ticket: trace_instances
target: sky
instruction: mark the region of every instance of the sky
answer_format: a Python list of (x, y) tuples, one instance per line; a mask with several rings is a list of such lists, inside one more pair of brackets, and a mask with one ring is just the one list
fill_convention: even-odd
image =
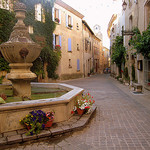
[(72, 7), (85, 16), (83, 19), (86, 20), (86, 21), (92, 30), (93, 30), (94, 25), (98, 24), (99, 25), (101, 26), (101, 31), (103, 35), (103, 46), (107, 47), (108, 49), (110, 46), (110, 44), (109, 39), (107, 35), (107, 30), (108, 24), (110, 20), (112, 15), (121, 11), (122, 7), (122, 0), (61, 0), (63, 1)]

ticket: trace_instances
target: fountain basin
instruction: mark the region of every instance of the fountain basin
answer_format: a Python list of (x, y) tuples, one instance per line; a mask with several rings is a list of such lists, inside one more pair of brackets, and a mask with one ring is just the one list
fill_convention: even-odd
[(20, 125), (19, 120), (20, 120), (26, 116), (30, 111), (35, 110), (39, 110), (39, 109), (45, 112), (50, 111), (55, 111), (55, 119), (54, 121), (55, 123), (65, 121), (69, 119), (72, 115), (71, 112), (77, 99), (82, 97), (82, 94), (84, 90), (81, 88), (65, 84), (57, 83), (32, 83), (31, 85), (36, 87), (40, 87), (57, 88), (63, 89), (69, 91), (69, 92), (61, 96), (56, 98), (40, 99), (28, 101), (16, 102), (9, 103), (0, 105), (0, 133), (8, 132), (11, 131), (21, 129), (24, 127)]

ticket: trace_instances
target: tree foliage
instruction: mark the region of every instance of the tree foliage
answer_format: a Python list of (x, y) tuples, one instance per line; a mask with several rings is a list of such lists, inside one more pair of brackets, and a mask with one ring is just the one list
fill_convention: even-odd
[[(54, 51), (53, 48), (53, 32), (55, 28), (56, 25), (55, 24), (52, 20), (52, 9), (55, 0), (16, 0), (23, 3), (27, 6), (27, 8), (26, 17), (24, 21), (25, 25), (28, 26), (30, 25), (33, 26), (34, 32), (34, 34), (31, 34), (31, 38), (34, 39), (32, 40), (38, 43), (43, 47), (40, 55), (33, 63), (33, 67), (30, 69), (38, 75), (43, 74), (44, 74), (44, 68), (43, 66), (46, 61), (48, 64), (47, 69), (49, 78), (56, 78), (56, 76), (55, 72), (59, 62), (60, 58), (60, 52)], [(4, 10), (0, 9), (0, 43), (5, 42), (7, 41), (9, 37), (11, 32), (14, 25), (14, 19), (15, 21), (14, 13), (7, 10)], [(45, 21), (39, 21), (35, 20), (35, 5), (41, 3), (42, 5), (43, 10), (44, 14), (42, 14), (42, 18), (43, 16)], [(44, 37), (44, 45), (42, 41), (37, 40), (36, 36), (43, 37)], [(10, 2), (16, 2), (14, 1), (10, 0), (12, 1)]]
[(133, 30), (134, 36), (133, 35), (129, 42), (131, 46), (135, 49), (136, 49), (136, 53), (141, 53), (144, 57), (145, 58), (150, 58), (150, 23), (148, 27), (144, 32), (143, 30), (142, 35), (140, 32), (138, 28), (134, 28)]
[(123, 37), (121, 36), (116, 36), (116, 38), (112, 46), (112, 54), (111, 59), (113, 63), (117, 63), (115, 64), (119, 67), (119, 71), (121, 71), (121, 67), (122, 63), (125, 63), (125, 57), (126, 51), (124, 46), (123, 45)]
[[(16, 20), (13, 12), (9, 12), (9, 11), (4, 9), (0, 9), (0, 44), (4, 43), (4, 42), (8, 41), (10, 34), (11, 33)], [(9, 69), (9, 65), (8, 63), (0, 53), (0, 71), (9, 71), (10, 67)]]

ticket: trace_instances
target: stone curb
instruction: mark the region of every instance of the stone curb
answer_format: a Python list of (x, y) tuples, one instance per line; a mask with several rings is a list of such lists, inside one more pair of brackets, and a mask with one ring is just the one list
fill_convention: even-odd
[(92, 116), (95, 112), (97, 108), (96, 106), (93, 106), (93, 109), (91, 113), (89, 114), (85, 114), (81, 116), (77, 115), (74, 115), (67, 121), (55, 124), (50, 128), (46, 128), (39, 133), (41, 134), (30, 136), (26, 136), (24, 133), (28, 131), (25, 129), (9, 132), (0, 134), (0, 148), (4, 148), (14, 144), (21, 143), (29, 141), (36, 140), (38, 139), (47, 137), (52, 138), (59, 135), (62, 135), (69, 132), (73, 132), (81, 129), (87, 125), (87, 124), (90, 120)]

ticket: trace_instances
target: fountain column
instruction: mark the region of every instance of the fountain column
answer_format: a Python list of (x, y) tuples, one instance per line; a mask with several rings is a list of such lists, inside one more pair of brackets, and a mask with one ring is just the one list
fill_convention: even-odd
[(13, 88), (13, 94), (14, 96), (25, 97), (31, 97), (31, 86), (30, 84), (31, 80), (35, 79), (36, 77), (36, 75), (32, 72), (30, 70), (31, 65), (32, 67), (32, 62), (39, 56), (41, 51), (41, 47), (39, 45), (32, 41), (32, 39), (31, 39), (26, 26), (25, 25), (23, 21), (25, 19), (26, 7), (23, 3), (16, 2), (14, 5), (14, 11), (16, 14), (17, 22), (13, 29), (13, 31), (10, 36), (9, 40), (7, 42), (0, 45), (0, 49), (5, 59), (10, 63), (9, 65), (11, 68), (10, 72), (7, 76), (8, 79), (11, 80)]

